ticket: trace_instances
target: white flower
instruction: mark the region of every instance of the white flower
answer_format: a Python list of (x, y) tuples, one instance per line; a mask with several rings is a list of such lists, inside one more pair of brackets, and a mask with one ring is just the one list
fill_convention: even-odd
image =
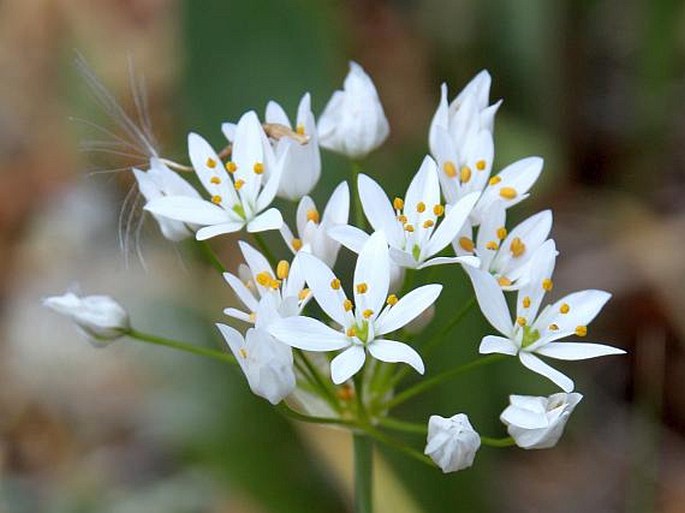
[(501, 414), (500, 419), (508, 428), (508, 432), (519, 447), (526, 449), (542, 449), (554, 447), (562, 435), (569, 417), (583, 396), (578, 393), (558, 393), (547, 397), (510, 395), (510, 404)]
[(217, 326), (237, 360), (248, 381), (251, 390), (257, 395), (266, 399), (274, 405), (278, 403), (295, 390), (296, 384), (292, 351), (288, 346), (279, 342), (261, 328), (249, 328), (244, 338), (238, 331), (226, 325), (217, 324)]
[(552, 213), (548, 210), (535, 214), (522, 222), (508, 232), (506, 228), (506, 211), (502, 201), (493, 204), (479, 227), (475, 244), (472, 238), (473, 227), (468, 221), (452, 244), (457, 255), (477, 255), (480, 259), (480, 269), (488, 272), (493, 275), (504, 290), (516, 290), (527, 282), (532, 257), (541, 245), (546, 241), (552, 226)]
[[(434, 265), (450, 263), (461, 263), (478, 266), (479, 260), (472, 256), (431, 258), (442, 250), (452, 242), (466, 221), (479, 195), (477, 194), (468, 195), (447, 211), (440, 201), (440, 192), (435, 162), (427, 155), (420, 168), (410, 184), (404, 198), (395, 198), (392, 204), (378, 183), (362, 173), (358, 178), (359, 193), (364, 212), (373, 230), (384, 232), (390, 246), (390, 255), (396, 266), (419, 269)], [(329, 229), (329, 235), (357, 254), (369, 236), (361, 230), (350, 225)]]
[(320, 259), (330, 267), (334, 266), (341, 244), (328, 236), (328, 230), (332, 227), (340, 225), (346, 225), (348, 221), (350, 200), (347, 182), (342, 182), (333, 192), (321, 216), (313, 200), (308, 196), (303, 197), (298, 206), (296, 214), (296, 223), (298, 237), (294, 237), (292, 232), (285, 223), (280, 230), (284, 240), (294, 254), (301, 250), (312, 254)]
[[(167, 196), (183, 196), (193, 198), (200, 198), (199, 193), (189, 184), (175, 172), (170, 169), (157, 158), (153, 157), (150, 161), (150, 167), (147, 172), (134, 168), (132, 170), (138, 184), (138, 189), (147, 202)], [(159, 215), (153, 214), (158, 223), (163, 236), (172, 241), (179, 241), (193, 235), (193, 231), (183, 222), (170, 219)]]
[(350, 70), (344, 82), (344, 89), (334, 92), (319, 119), (318, 126), (318, 132), (321, 146), (354, 159), (359, 159), (364, 157), (383, 143), (389, 134), (389, 125), (375, 87), (371, 79), (365, 72), (361, 66), (354, 62), (350, 62)]
[(275, 320), (267, 329), (274, 337), (291, 346), (309, 351), (331, 351), (344, 350), (331, 361), (331, 379), (337, 384), (343, 383), (359, 371), (365, 362), (367, 350), (375, 359), (387, 362), (405, 362), (420, 373), (424, 373), (424, 364), (418, 353), (406, 344), (381, 337), (395, 331), (409, 323), (435, 302), (442, 289), (441, 285), (433, 284), (422, 286), (410, 292), (399, 300), (395, 295), (387, 296), (390, 277), (390, 262), (387, 243), (382, 233), (378, 232), (370, 237), (360, 252), (355, 268), (353, 290), (354, 303), (348, 299), (340, 282), (329, 268), (317, 258), (305, 253), (299, 254), (305, 279), (321, 309), (343, 329), (336, 330), (316, 319), (300, 316)]
[(224, 168), (218, 156), (206, 140), (194, 133), (189, 134), (188, 143), (190, 159), (201, 183), (211, 196), (211, 201), (181, 196), (167, 196), (148, 203), (145, 208), (155, 214), (179, 221), (204, 226), (196, 234), (197, 240), (203, 240), (222, 234), (236, 232), (246, 226), (248, 232), (258, 232), (281, 228), (283, 221), (280, 213), (275, 207), (264, 211), (274, 199), (280, 180), (281, 168), (278, 162), (255, 113), (249, 112), (242, 116), (237, 126), (232, 152), (232, 159)]
[(427, 444), (424, 453), (429, 456), (445, 473), (453, 472), (470, 467), (473, 463), (475, 455), (481, 444), (480, 436), (473, 428), (468, 419), (467, 415), (459, 413), (449, 418), (434, 415), (429, 418)]
[(119, 303), (109, 296), (99, 295), (81, 297), (69, 292), (61, 296), (54, 296), (43, 299), (43, 305), (57, 312), (70, 318), (84, 335), (96, 346), (104, 346), (108, 342), (118, 339), (130, 331), (130, 324), (129, 315)]
[(247, 243), (239, 241), (239, 246), (247, 265), (239, 270), (239, 276), (226, 272), (223, 276), (247, 311), (231, 307), (224, 310), (225, 315), (254, 324), (258, 327), (264, 327), (275, 318), (298, 315), (310, 297), (309, 291), (304, 288), (304, 276), (302, 272), (300, 259), (297, 255), (290, 264), (286, 261), (280, 261), (275, 272), (263, 255)]
[(499, 353), (518, 357), (525, 367), (549, 379), (566, 392), (571, 392), (575, 386), (572, 380), (540, 359), (537, 355), (564, 360), (580, 360), (609, 355), (624, 354), (624, 350), (601, 344), (556, 341), (574, 334), (583, 338), (587, 333), (587, 326), (596, 316), (612, 295), (601, 290), (586, 290), (570, 294), (539, 311), (544, 294), (553, 288), (552, 276), (557, 252), (553, 240), (547, 240), (532, 257), (528, 283), (518, 290), (516, 305), (516, 320), (512, 321), (503, 291), (495, 278), (490, 273), (470, 267), (465, 268), (472, 281), (480, 308), (487, 319), (503, 336), (487, 336), (482, 339), (479, 350), (481, 354)]

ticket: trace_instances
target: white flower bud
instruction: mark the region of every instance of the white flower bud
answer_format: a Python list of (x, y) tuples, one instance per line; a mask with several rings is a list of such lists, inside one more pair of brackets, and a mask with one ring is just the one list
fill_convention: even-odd
[(429, 456), (444, 473), (457, 471), (470, 467), (473, 463), (475, 455), (481, 444), (480, 437), (473, 428), (465, 414), (456, 414), (450, 418), (446, 418), (434, 415), (429, 418), (427, 443), (424, 453)]
[(510, 405), (501, 414), (500, 419), (508, 428), (508, 433), (515, 441), (517, 446), (526, 449), (539, 449), (550, 448), (556, 445), (562, 434), (569, 417), (576, 406), (582, 399), (582, 395), (578, 393), (558, 393), (547, 397), (525, 396), (514, 395), (510, 396)]
[(350, 70), (344, 82), (344, 89), (336, 91), (332, 96), (320, 117), (318, 124), (318, 130), (320, 146), (345, 155), (353, 159), (360, 159), (381, 145), (386, 139), (389, 133), (389, 125), (375, 87), (371, 79), (366, 73), (361, 66), (354, 62), (350, 62)]
[(126, 334), (130, 329), (130, 322), (128, 314), (121, 305), (109, 296), (98, 295), (79, 297), (70, 292), (60, 296), (47, 297), (43, 301), (44, 306), (70, 318), (93, 344), (100, 347)]

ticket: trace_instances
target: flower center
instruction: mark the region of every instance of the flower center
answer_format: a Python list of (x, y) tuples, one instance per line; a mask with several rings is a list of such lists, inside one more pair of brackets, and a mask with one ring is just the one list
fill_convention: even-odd
[(540, 333), (538, 329), (533, 329), (528, 325), (523, 326), (522, 348), (525, 348), (531, 345), (540, 339)]

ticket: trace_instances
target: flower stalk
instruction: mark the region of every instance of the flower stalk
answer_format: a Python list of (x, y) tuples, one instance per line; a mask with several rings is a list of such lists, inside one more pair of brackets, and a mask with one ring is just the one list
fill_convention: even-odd
[(359, 432), (354, 432), (353, 436), (354, 456), (354, 491), (355, 513), (373, 513), (373, 485), (372, 481), (373, 467), (373, 442), (367, 434)]

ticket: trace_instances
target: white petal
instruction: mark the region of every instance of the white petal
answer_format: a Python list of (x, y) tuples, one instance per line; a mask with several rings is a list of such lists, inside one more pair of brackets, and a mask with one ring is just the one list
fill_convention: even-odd
[(240, 351), (244, 344), (244, 340), (242, 335), (238, 331), (233, 328), (223, 324), (217, 323), (216, 325), (224, 338), (231, 351), (242, 367), (243, 363), (241, 358)]
[(171, 219), (188, 223), (202, 225), (211, 225), (237, 221), (237, 216), (233, 216), (228, 212), (220, 207), (202, 199), (179, 196), (168, 196), (153, 200), (145, 205), (144, 209), (158, 215)]
[(355, 253), (359, 254), (363, 246), (370, 236), (358, 228), (348, 225), (344, 225), (342, 226), (334, 226), (328, 229), (327, 233), (330, 238), (338, 242)]
[[(587, 326), (599, 313), (611, 296), (608, 292), (590, 289), (570, 294), (560, 299), (544, 311), (535, 322), (535, 328), (539, 329), (550, 341), (562, 338), (574, 332), (577, 326)], [(562, 305), (568, 305), (568, 312), (564, 314), (560, 310)], [(556, 324), (558, 329), (553, 332), (548, 329), (550, 324)]]
[[(428, 217), (435, 217), (432, 212), (433, 205), (440, 203), (440, 195), (439, 182), (437, 172), (437, 166), (434, 160), (429, 156), (425, 156), (419, 169), (411, 181), (406, 193), (404, 200), (404, 211), (409, 219), (409, 223), (416, 224), (422, 223)], [(427, 207), (424, 212), (423, 216), (417, 212), (416, 207), (421, 201)]]
[(229, 222), (211, 226), (207, 226), (199, 229), (196, 234), (196, 239), (200, 241), (209, 239), (219, 235), (230, 233), (234, 233), (242, 229), (244, 222)]
[[(273, 201), (277, 193), (282, 176), (283, 169), (282, 162), (281, 162), (271, 167), (265, 183), (262, 189), (258, 194), (256, 205), (256, 211), (258, 212), (269, 206)], [(284, 154), (281, 158), (283, 160), (287, 159), (294, 143), (288, 141), (284, 141), (285, 147)]]
[(311, 255), (301, 252), (300, 255), (303, 273), (315, 299), (324, 312), (332, 319), (342, 326), (347, 326), (352, 319), (351, 313), (344, 311), (344, 303), (346, 296), (342, 287), (335, 291), (331, 286), (332, 281), (336, 279), (334, 273), (319, 259)]
[(249, 222), (247, 226), (247, 231), (251, 233), (261, 232), (271, 230), (279, 230), (283, 224), (283, 219), (279, 210), (275, 208), (271, 208), (256, 217)]
[(250, 318), (249, 314), (235, 308), (230, 307), (223, 309), (223, 313), (228, 316), (248, 323), (254, 323), (254, 320)]
[[(390, 260), (386, 238), (382, 232), (375, 232), (367, 241), (360, 252), (355, 268), (353, 284), (356, 310), (360, 312), (367, 309), (373, 310), (372, 320), (380, 312), (384, 305), (388, 294), (390, 277)], [(360, 294), (357, 287), (362, 283), (366, 284), (367, 288), (366, 292)]]
[(421, 374), (425, 373), (425, 367), (421, 357), (414, 349), (405, 343), (389, 340), (377, 339), (368, 345), (368, 349), (371, 355), (378, 360), (390, 363), (396, 363), (400, 362), (408, 364)]
[(505, 298), (503, 293), (494, 277), (486, 272), (466, 265), (464, 269), (471, 279), (478, 302), (482, 312), (492, 326), (505, 336), (510, 336), (513, 331), (513, 325)]
[(625, 354), (625, 350), (603, 344), (589, 343), (559, 342), (553, 342), (542, 346), (536, 350), (537, 354), (557, 359), (573, 361), (578, 360), (582, 360), (604, 356), (613, 355)]
[(342, 349), (350, 345), (350, 340), (342, 333), (333, 329), (319, 321), (312, 318), (300, 316), (277, 319), (265, 329), (275, 338), (293, 347), (309, 351), (329, 351)]
[(481, 342), (479, 349), (480, 354), (489, 354), (496, 353), (514, 356), (518, 353), (519, 349), (510, 339), (503, 337), (489, 335), (484, 337)]
[(453, 206), (442, 221), (438, 226), (424, 249), (424, 253), (427, 257), (436, 254), (446, 247), (455, 238), (467, 219), (480, 195), (480, 192), (474, 192), (459, 200), (457, 204)]
[(530, 370), (547, 378), (557, 385), (563, 390), (568, 393), (572, 392), (574, 387), (574, 382), (564, 374), (550, 366), (537, 357), (530, 353), (523, 351), (519, 353), (519, 358), (522, 364)]
[(436, 131), (437, 127), (444, 130), (448, 129), (449, 117), (447, 95), (448, 93), (447, 86), (444, 82), (441, 86), (441, 95), (438, 106), (431, 122), (429, 132), (429, 146), (432, 155), (437, 158), (439, 152)]
[(230, 273), (227, 272), (222, 275), (239, 299), (247, 308), (254, 312), (257, 308), (258, 302), (252, 293), (238, 277)]
[(365, 215), (374, 230), (384, 232), (391, 246), (400, 247), (403, 240), (403, 236), (400, 226), (395, 217), (395, 213), (387, 196), (380, 186), (373, 179), (361, 173), (358, 178), (358, 182), (359, 194)]
[(221, 126), (222, 132), (228, 141), (231, 142), (235, 139), (236, 124), (231, 122), (224, 122)]
[(322, 225), (328, 226), (341, 225), (347, 225), (349, 216), (350, 196), (348, 182), (341, 182), (333, 192), (324, 210), (321, 220)]
[[(524, 317), (530, 322), (536, 318), (542, 300), (546, 291), (543, 286), (544, 281), (552, 278), (557, 254), (558, 254), (554, 240), (550, 239), (545, 242), (535, 253), (531, 258), (530, 265), (529, 280), (519, 291), (517, 297), (517, 316)], [(523, 301), (526, 297), (530, 298), (530, 304), (527, 308), (523, 306)]]
[(290, 128), (291, 128), (290, 120), (289, 120), (287, 115), (281, 106), (277, 102), (273, 101), (269, 101), (266, 108), (265, 115), (265, 119), (267, 123), (274, 123), (281, 124)]
[[(189, 133), (187, 140), (189, 157), (197, 175), (203, 186), (212, 197), (216, 196), (221, 198), (221, 206), (228, 208), (238, 202), (238, 197), (234, 188), (233, 184), (224, 168), (221, 160), (208, 142), (202, 137), (195, 133)], [(219, 184), (212, 183), (212, 178), (219, 178)]]
[(434, 284), (429, 284), (413, 290), (403, 297), (393, 306), (388, 309), (384, 310), (375, 323), (376, 333), (382, 335), (392, 332), (404, 326), (416, 318), (436, 301), (442, 290), (442, 285)]
[(359, 345), (352, 345), (346, 350), (334, 358), (331, 362), (331, 377), (334, 383), (338, 385), (348, 380), (361, 369), (365, 361), (366, 356), (363, 347)]
[(465, 255), (466, 256), (450, 257), (437, 257), (427, 260), (416, 268), (418, 269), (422, 269), (438, 265), (453, 264), (455, 263), (477, 268), (481, 267), (481, 259), (475, 256)]

